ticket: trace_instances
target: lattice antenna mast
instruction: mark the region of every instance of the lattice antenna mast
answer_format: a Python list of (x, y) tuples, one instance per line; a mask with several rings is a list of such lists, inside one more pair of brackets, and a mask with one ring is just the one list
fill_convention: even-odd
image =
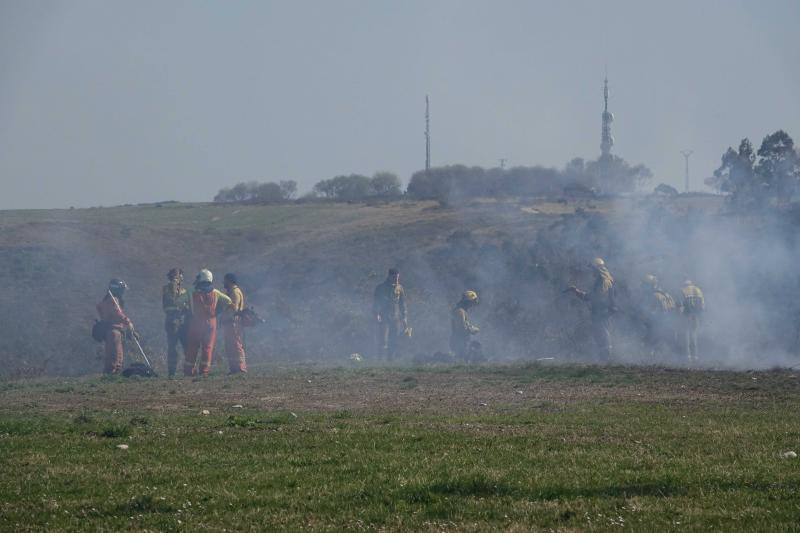
[(614, 139), (611, 133), (611, 125), (614, 120), (614, 116), (608, 109), (609, 91), (607, 73), (604, 80), (604, 110), (602, 115), (601, 150), (601, 157), (606, 158), (609, 156), (614, 143)]
[(431, 162), (431, 148), (430, 123), (429, 100), (428, 94), (426, 96), (426, 100), (425, 123), (426, 125), (425, 130), (426, 150), (425, 169), (426, 173), (430, 170)]

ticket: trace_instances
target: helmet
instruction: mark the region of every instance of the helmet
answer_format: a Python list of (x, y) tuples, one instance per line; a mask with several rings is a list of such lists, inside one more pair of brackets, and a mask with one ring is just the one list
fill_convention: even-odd
[(598, 257), (595, 257), (591, 262), (591, 266), (595, 268), (600, 268), (605, 267), (605, 262), (602, 258)]
[(207, 269), (201, 269), (197, 275), (195, 282), (202, 282), (213, 283), (213, 275), (211, 271)]
[(176, 267), (171, 269), (170, 269), (167, 274), (167, 279), (170, 280), (179, 279), (183, 278), (183, 273), (182, 269)]
[(478, 296), (476, 292), (472, 290), (468, 290), (463, 293), (462, 298), (465, 301), (473, 302), (477, 302), (478, 300)]
[(115, 278), (110, 280), (108, 286), (108, 290), (115, 296), (120, 297), (125, 291), (128, 287), (124, 280)]
[(684, 282), (685, 287), (686, 286), (689, 286), (694, 284), (692, 280), (688, 279), (687, 278)]
[(235, 285), (238, 284), (238, 280), (237, 276), (233, 273), (226, 273), (224, 276), (224, 282), (227, 283), (231, 283)]
[(647, 274), (643, 277), (642, 282), (644, 284), (655, 286), (657, 283), (657, 277), (651, 274)]

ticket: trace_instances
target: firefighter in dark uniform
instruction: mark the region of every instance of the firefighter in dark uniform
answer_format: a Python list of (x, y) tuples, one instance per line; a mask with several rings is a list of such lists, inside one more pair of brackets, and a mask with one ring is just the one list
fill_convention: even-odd
[(461, 299), (453, 309), (451, 316), (451, 327), (450, 348), (456, 359), (467, 363), (480, 361), (478, 359), (482, 358), (477, 349), (471, 347), (478, 343), (470, 342), (470, 337), (480, 332), (478, 327), (470, 322), (467, 311), (478, 305), (479, 302), (477, 293), (472, 290), (467, 290), (463, 294)]
[(590, 307), (592, 335), (601, 359), (606, 360), (610, 359), (612, 353), (611, 328), (611, 317), (616, 312), (615, 293), (615, 282), (603, 259), (598, 257), (592, 260), (590, 266), (594, 273), (595, 279), (593, 287), (589, 292), (583, 291), (573, 286), (568, 288), (580, 298), (588, 303)]
[(380, 356), (390, 360), (397, 356), (399, 338), (408, 328), (406, 304), (404, 290), (399, 281), (399, 271), (393, 268), (389, 270), (387, 278), (384, 282), (377, 286), (374, 292), (373, 307), (373, 315), (376, 321), (377, 331), (377, 349)]
[(171, 268), (167, 274), (168, 283), (162, 287), (162, 307), (165, 314), (165, 330), (167, 338), (167, 363), (169, 376), (174, 377), (177, 368), (178, 358), (177, 347), (179, 343), (185, 354), (189, 307), (189, 296), (187, 290), (183, 286), (183, 271), (178, 268)]

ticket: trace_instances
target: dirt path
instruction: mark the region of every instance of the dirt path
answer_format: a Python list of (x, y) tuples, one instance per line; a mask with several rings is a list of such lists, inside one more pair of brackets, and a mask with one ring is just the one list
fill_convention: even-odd
[(729, 372), (669, 371), (661, 369), (624, 369), (570, 366), (557, 368), (505, 367), (410, 369), (377, 368), (371, 369), (326, 369), (308, 366), (274, 367), (240, 378), (213, 377), (205, 380), (176, 379), (133, 380), (92, 378), (19, 381), (0, 383), (0, 413), (39, 412), (72, 412), (84, 410), (140, 410), (162, 412), (196, 411), (200, 409), (226, 409), (236, 405), (257, 410), (388, 412), (431, 414), (441, 413), (520, 412), (535, 409), (554, 409), (579, 402), (626, 402), (689, 405), (696, 402), (778, 402), (796, 399), (800, 394), (800, 379), (790, 372), (737, 373)]

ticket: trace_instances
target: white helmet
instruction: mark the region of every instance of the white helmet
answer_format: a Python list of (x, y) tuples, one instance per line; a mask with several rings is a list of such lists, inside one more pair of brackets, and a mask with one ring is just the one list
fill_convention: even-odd
[(213, 275), (211, 271), (207, 269), (202, 269), (197, 275), (196, 282), (204, 282), (213, 283)]

